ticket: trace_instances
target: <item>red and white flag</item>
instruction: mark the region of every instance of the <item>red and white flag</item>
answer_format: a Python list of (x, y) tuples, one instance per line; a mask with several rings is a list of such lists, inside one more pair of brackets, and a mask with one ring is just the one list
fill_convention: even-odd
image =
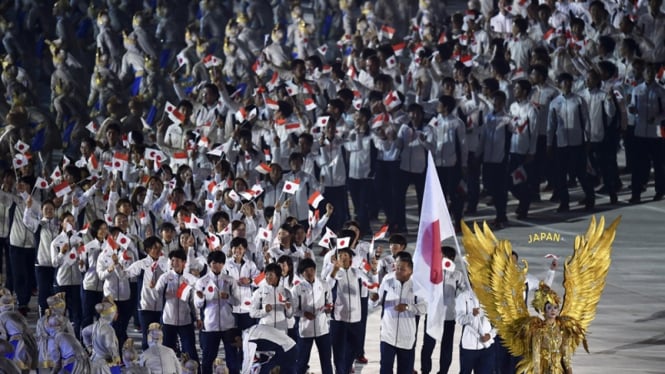
[(98, 171), (99, 171), (99, 163), (94, 153), (92, 153), (90, 157), (88, 159), (86, 164), (89, 171), (93, 174)]
[(329, 248), (330, 246), (331, 239), (337, 237), (333, 231), (327, 227), (326, 228), (326, 232), (318, 244), (323, 247), (325, 248)]
[(279, 76), (278, 72), (275, 71), (272, 76), (269, 82), (266, 83), (266, 87), (267, 87), (269, 91), (273, 91), (279, 84), (280, 79)]
[(289, 96), (293, 96), (297, 94), (298, 94), (299, 89), (298, 86), (291, 81), (289, 80), (290, 81), (286, 81), (285, 86), (286, 91)]
[(77, 249), (73, 247), (70, 251), (65, 254), (64, 260), (64, 264), (69, 266), (75, 264), (77, 261), (78, 256), (77, 253)]
[(55, 181), (62, 178), (62, 173), (59, 166), (57, 166), (50, 176), (51, 181)]
[(395, 29), (394, 28), (387, 25), (383, 25), (380, 30), (379, 36), (381, 37), (379, 38), (385, 38), (389, 40), (392, 39), (395, 33)]
[(338, 238), (336, 242), (336, 248), (339, 249), (348, 248), (351, 242), (351, 238), (349, 237), (344, 237), (342, 238)]
[(392, 48), (396, 56), (401, 56), (406, 46), (406, 44), (405, 42), (402, 42), (392, 45)]
[(385, 60), (386, 66), (390, 69), (391, 69), (397, 66), (397, 61), (396, 56), (392, 55)]
[(220, 238), (216, 235), (212, 233), (208, 233), (206, 240), (208, 245), (209, 250), (212, 251), (217, 249), (221, 247), (221, 243)]
[(279, 105), (277, 101), (273, 99), (269, 98), (266, 97), (264, 100), (265, 105), (270, 109), (273, 110), (279, 110)]
[(262, 240), (267, 242), (270, 243), (272, 239), (272, 232), (266, 228), (259, 228), (257, 234), (256, 239), (260, 241)]
[(317, 105), (314, 99), (309, 98), (305, 98), (304, 101), (305, 108), (307, 111), (311, 111), (316, 109), (317, 107)]
[(322, 117), (318, 117), (315, 124), (315, 127), (326, 127), (329, 121), (330, 117), (328, 116), (320, 116)]
[(384, 104), (387, 110), (391, 110), (402, 104), (402, 102), (399, 97), (396, 91), (392, 90), (391, 90), (384, 99)]
[(167, 101), (165, 105), (165, 111), (167, 115), (173, 122), (178, 123), (183, 123), (185, 120), (185, 115), (177, 109), (177, 107), (171, 103)]
[(321, 55), (325, 56), (327, 52), (328, 48), (328, 47), (325, 43), (317, 48), (317, 50)]
[(184, 51), (181, 51), (181, 52), (177, 54), (176, 59), (179, 67), (180, 67), (187, 63), (188, 61)]
[(258, 172), (263, 175), (266, 175), (270, 173), (271, 169), (270, 165), (269, 165), (266, 163), (261, 163), (254, 169)]
[(203, 226), (204, 225), (204, 221), (200, 218), (193, 214), (189, 214), (191, 215), (183, 217), (183, 221), (185, 222), (185, 226), (186, 228), (197, 229)]
[(283, 188), (283, 192), (286, 193), (290, 194), (294, 194), (298, 191), (299, 187), (299, 182), (301, 182), (297, 179), (293, 181), (285, 181), (284, 187)]
[(525, 170), (523, 166), (521, 166), (517, 168), (511, 173), (512, 180), (514, 185), (517, 185), (526, 182), (527, 178), (527, 175)]
[(17, 169), (24, 167), (28, 165), (28, 161), (27, 157), (23, 154), (21, 153), (17, 153), (13, 158), (13, 166), (16, 170)]
[(67, 195), (68, 193), (72, 191), (71, 187), (67, 181), (63, 181), (53, 187), (53, 190), (57, 197), (63, 197)]
[(185, 302), (187, 302), (191, 293), (192, 287), (188, 284), (186, 282), (182, 282), (179, 286), (177, 290), (176, 295), (179, 299)]
[(384, 239), (387, 234), (388, 229), (388, 225), (384, 225), (373, 235), (373, 239), (376, 240)]
[(212, 300), (217, 293), (218, 292), (218, 288), (217, 287), (212, 279), (210, 279), (208, 283), (205, 287), (203, 291), (206, 300)]
[(318, 191), (314, 191), (308, 200), (308, 204), (314, 208), (315, 209), (317, 209), (319, 205), (324, 199), (323, 195)]
[(35, 184), (35, 188), (45, 190), (43, 189), (47, 189), (49, 187), (49, 183), (43, 178), (39, 177), (37, 177)]
[(121, 152), (116, 151), (113, 156), (113, 170), (122, 171), (124, 171), (127, 166), (128, 166), (129, 160), (129, 154)]
[(254, 283), (255, 285), (259, 285), (263, 280), (264, 282), (265, 276), (265, 272), (260, 272), (254, 279)]
[(127, 249), (129, 246), (131, 242), (131, 239), (126, 235), (121, 232), (119, 232), (115, 240), (123, 249)]
[(19, 139), (14, 146), (15, 149), (22, 154), (25, 154), (30, 148), (30, 146), (26, 143), (22, 141)]
[(426, 178), (416, 247), (413, 257), (413, 273), (412, 277), (414, 293), (428, 302), (428, 313), (429, 317), (427, 322), (426, 331), (430, 336), (438, 337), (443, 335), (443, 323), (446, 311), (441, 306), (442, 293), (443, 289), (440, 285), (443, 281), (443, 258), (441, 248), (441, 243), (444, 239), (454, 236), (454, 228), (448, 210), (443, 192), (437, 175), (436, 168), (432, 155), (428, 152), (428, 165), (426, 171)]
[(99, 130), (99, 125), (93, 121), (91, 121), (86, 125), (86, 129), (90, 131), (92, 134), (96, 135)]
[(206, 199), (205, 201), (205, 205), (206, 213), (210, 214), (214, 214), (216, 210), (215, 208), (215, 204), (213, 200)]
[(219, 58), (211, 54), (210, 54), (206, 56), (201, 60), (206, 68), (214, 67), (222, 65), (222, 60)]

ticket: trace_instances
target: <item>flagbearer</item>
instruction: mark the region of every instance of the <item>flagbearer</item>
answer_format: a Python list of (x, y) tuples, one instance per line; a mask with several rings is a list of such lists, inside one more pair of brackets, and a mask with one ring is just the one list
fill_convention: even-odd
[(222, 251), (214, 251), (209, 253), (207, 259), (209, 272), (196, 282), (194, 303), (196, 307), (203, 309), (203, 329), (200, 333), (199, 338), (202, 350), (202, 361), (201, 366), (203, 374), (211, 374), (213, 363), (218, 354), (220, 342), (223, 342), (226, 362), (230, 374), (239, 374), (241, 362), (238, 350), (233, 344), (233, 336), (238, 334), (231, 331), (236, 329), (236, 324), (232, 308), (240, 303), (234, 291), (235, 285), (235, 280), (222, 272), (227, 258)]
[(183, 352), (188, 354), (190, 358), (198, 361), (198, 355), (196, 349), (194, 327), (200, 329), (204, 323), (200, 320), (199, 310), (193, 305), (193, 286), (197, 280), (193, 275), (184, 272), (187, 257), (186, 253), (182, 248), (169, 253), (169, 257), (171, 264), (171, 270), (161, 275), (156, 283), (151, 283), (152, 288), (157, 292), (164, 295), (165, 300), (162, 317), (163, 323), (164, 345), (175, 350), (177, 346), (177, 339), (180, 338), (180, 346)]

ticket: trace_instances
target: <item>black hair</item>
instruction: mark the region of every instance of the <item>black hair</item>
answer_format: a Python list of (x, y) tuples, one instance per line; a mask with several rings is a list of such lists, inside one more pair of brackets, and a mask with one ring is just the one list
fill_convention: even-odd
[(210, 263), (215, 262), (224, 264), (226, 261), (226, 255), (221, 251), (213, 251), (208, 254), (207, 259), (207, 263), (210, 264)]
[(187, 259), (187, 255), (185, 250), (183, 249), (177, 249), (170, 252), (169, 251), (168, 257), (169, 259), (176, 258), (181, 259), (179, 260), (186, 261)]
[(299, 262), (297, 272), (302, 275), (307, 269), (311, 268), (316, 269), (316, 265), (315, 261), (310, 258), (304, 258)]

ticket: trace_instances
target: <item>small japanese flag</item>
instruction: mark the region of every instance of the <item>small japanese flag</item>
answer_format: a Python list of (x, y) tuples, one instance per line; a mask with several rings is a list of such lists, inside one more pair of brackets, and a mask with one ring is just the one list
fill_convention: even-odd
[(328, 116), (320, 116), (322, 117), (318, 117), (315, 124), (315, 127), (326, 127), (329, 121), (330, 117)]
[(340, 249), (349, 247), (351, 239), (350, 237), (346, 237), (342, 238), (338, 238), (337, 241), (337, 249)]
[(331, 239), (336, 237), (335, 233), (333, 231), (326, 227), (326, 232), (318, 244), (323, 247), (328, 248), (330, 247)]
[(59, 167), (56, 167), (55, 169), (50, 176), (51, 181), (55, 181), (60, 179), (61, 177), (62, 179), (62, 173)]
[(148, 225), (150, 222), (150, 217), (146, 213), (145, 211), (141, 211), (140, 210), (139, 215), (140, 224), (146, 226), (144, 225)]
[(523, 166), (520, 166), (511, 173), (512, 180), (514, 185), (517, 185), (526, 182), (527, 178), (527, 175), (525, 170)]
[(123, 249), (127, 249), (129, 246), (131, 242), (131, 239), (126, 235), (121, 232), (119, 232), (115, 240)]
[(86, 129), (89, 131), (94, 135), (96, 135), (99, 130), (99, 125), (94, 122), (95, 121), (91, 121), (86, 125)]
[(214, 282), (212, 280), (210, 281), (209, 281), (204, 290), (204, 293), (206, 300), (210, 300), (214, 298), (214, 296), (218, 293), (218, 289)]
[(207, 191), (211, 194), (215, 194), (215, 193), (217, 189), (217, 184), (214, 180), (210, 180), (210, 181), (205, 182)]
[(44, 179), (40, 177), (39, 176), (36, 180), (35, 184), (35, 188), (45, 190), (43, 189), (47, 189), (49, 187), (49, 183)]
[(202, 219), (198, 218), (196, 215), (192, 214), (189, 216), (185, 216), (183, 219), (187, 228), (192, 228), (194, 229), (202, 227), (204, 223)]
[(298, 94), (298, 86), (296, 85), (291, 81), (287, 81), (286, 84), (286, 88), (285, 86), (288, 95), (291, 96)]
[(71, 250), (66, 253), (64, 259), (64, 263), (67, 265), (72, 265), (76, 263), (77, 261), (78, 256), (76, 248), (72, 248)]
[(329, 47), (325, 44), (324, 44), (317, 48), (317, 50), (321, 55), (325, 56), (327, 52), (328, 48)]
[(308, 204), (314, 208), (315, 209), (317, 209), (319, 205), (324, 199), (323, 195), (318, 191), (314, 191), (308, 200)]
[(386, 108), (386, 109), (391, 110), (402, 104), (402, 102), (399, 97), (396, 91), (392, 90), (387, 95), (384, 99), (384, 104)]
[(171, 103), (167, 101), (165, 105), (165, 111), (167, 115), (173, 122), (178, 123), (183, 123), (185, 120), (185, 115), (177, 109), (177, 107)]
[(262, 188), (261, 184), (256, 183), (258, 184), (254, 184), (250, 189), (254, 195), (256, 197), (260, 196), (264, 191), (263, 186)]
[(128, 166), (129, 160), (129, 154), (121, 152), (116, 151), (113, 156), (112, 162), (113, 164), (113, 170), (122, 171), (124, 171), (127, 166)]
[(283, 192), (286, 193), (290, 194), (294, 194), (298, 191), (299, 187), (299, 180), (295, 180), (293, 181), (285, 181)]
[(211, 54), (209, 54), (202, 59), (202, 61), (205, 67), (208, 68), (214, 67), (222, 65), (222, 60), (219, 58)]
[(394, 55), (389, 57), (385, 60), (387, 68), (391, 69), (395, 68), (397, 65), (397, 60), (395, 56)]
[(27, 157), (23, 154), (19, 153), (14, 156), (13, 161), (13, 166), (16, 170), (17, 169), (24, 167), (28, 165), (28, 161)]
[(206, 199), (205, 202), (205, 207), (206, 211), (208, 214), (212, 214), (215, 213), (216, 209), (215, 208), (215, 204), (213, 200)]
[(185, 51), (180, 51), (182, 52), (178, 53), (176, 57), (179, 68), (188, 62), (188, 60), (185, 54)]
[(455, 263), (451, 260), (447, 258), (444, 257), (442, 261), (442, 266), (443, 270), (452, 272), (453, 271), (455, 270)]
[(210, 233), (208, 233), (206, 240), (210, 251), (213, 251), (221, 247), (221, 243), (220, 239), (217, 235)]
[(26, 143), (22, 141), (21, 142), (20, 138), (14, 146), (15, 149), (22, 154), (24, 154), (29, 150), (30, 146)]
[(272, 232), (269, 230), (265, 228), (259, 228), (258, 231), (256, 238), (258, 240), (262, 240), (267, 242), (270, 243), (272, 239)]

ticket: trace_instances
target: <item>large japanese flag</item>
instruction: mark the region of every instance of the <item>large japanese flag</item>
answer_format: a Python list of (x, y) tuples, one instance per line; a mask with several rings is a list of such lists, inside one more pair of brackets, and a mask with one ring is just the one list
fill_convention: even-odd
[(445, 316), (445, 308), (441, 308), (441, 299), (443, 295), (443, 277), (441, 241), (454, 235), (453, 227), (431, 153), (428, 153), (428, 162), (421, 214), (415, 252), (413, 258), (413, 273), (412, 277), (414, 292), (417, 296), (424, 298), (428, 303), (428, 315), (426, 331), (433, 338), (440, 339), (443, 333), (443, 324)]

